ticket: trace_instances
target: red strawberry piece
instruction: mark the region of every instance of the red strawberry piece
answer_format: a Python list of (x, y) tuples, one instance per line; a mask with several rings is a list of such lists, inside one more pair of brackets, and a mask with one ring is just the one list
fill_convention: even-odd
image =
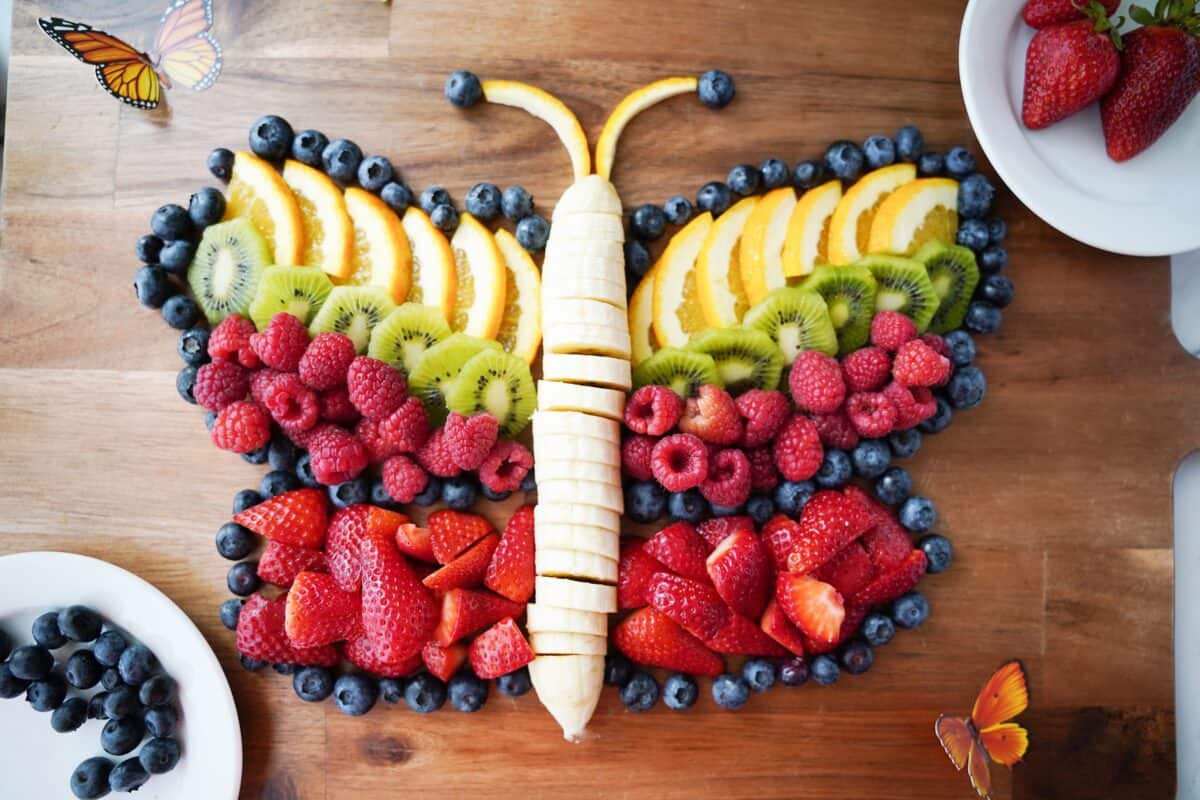
[(359, 595), (340, 589), (331, 576), (315, 572), (300, 572), (286, 598), (285, 630), (293, 645), (299, 647), (316, 647), (347, 639), (358, 626)]
[(804, 507), (799, 521), (800, 534), (787, 558), (788, 571), (803, 574), (807, 574), (818, 568), (872, 527), (873, 521), (860, 504), (835, 491), (825, 490), (816, 493)]
[(404, 661), (419, 651), (438, 623), (438, 607), (430, 593), (420, 582), (391, 539), (365, 537), (362, 541), (362, 624), (371, 644), (382, 660), (390, 662)]
[(481, 586), (489, 564), (499, 542), (499, 536), (493, 533), (486, 536), (470, 547), (460, 555), (423, 579), (422, 583), (433, 592), (442, 593), (455, 588), (472, 588)]
[(815, 640), (810, 637), (804, 636), (804, 646), (809, 654), (821, 654), (831, 652), (847, 641), (856, 633), (867, 613), (866, 607), (850, 602), (845, 606), (845, 615), (837, 634), (832, 641)]
[(291, 586), (298, 574), (305, 571), (322, 572), (326, 570), (325, 556), (321, 551), (289, 545), (280, 541), (270, 540), (267, 544), (258, 562), (257, 573), (261, 579), (273, 585), (283, 588)]
[(514, 512), (506, 525), (504, 532), (487, 568), (484, 580), (484, 585), (501, 595), (515, 602), (526, 602), (532, 597), (535, 582), (534, 517), (532, 505), (523, 505)]
[(744, 421), (743, 435), (740, 441), (741, 447), (752, 448), (767, 444), (771, 441), (792, 412), (787, 398), (782, 392), (751, 389), (735, 398), (735, 404)]
[(907, 532), (893, 516), (880, 522), (861, 537), (860, 542), (866, 551), (869, 559), (877, 571), (884, 572), (895, 569), (909, 554), (913, 548), (911, 539)]
[(328, 564), (328, 571), (342, 589), (353, 592), (359, 591), (361, 586), (362, 541), (367, 538), (386, 540), (396, 537), (399, 528), (409, 522), (408, 517), (400, 513), (367, 504), (356, 504), (335, 512), (329, 522), (324, 541), (325, 556)]
[(652, 452), (658, 441), (656, 438), (644, 435), (635, 435), (625, 439), (621, 446), (622, 469), (626, 475), (640, 481), (649, 480), (653, 477), (652, 464)]
[(668, 491), (679, 492), (698, 486), (707, 476), (709, 464), (708, 451), (704, 443), (694, 434), (675, 434), (659, 440), (652, 450), (650, 463), (652, 476)]
[(867, 607), (891, 601), (910, 591), (916, 586), (927, 570), (928, 562), (925, 553), (918, 549), (913, 549), (894, 569), (882, 573), (851, 598), (855, 604)]
[(776, 597), (780, 608), (802, 633), (814, 642), (825, 643), (836, 641), (845, 615), (845, 610), (842, 596), (830, 585), (811, 577), (792, 573), (782, 573), (777, 576)]
[(882, 347), (869, 346), (850, 353), (841, 360), (841, 367), (848, 392), (871, 392), (880, 390), (888, 381), (891, 371), (891, 357)]
[(844, 597), (852, 597), (875, 577), (875, 568), (863, 546), (858, 542), (853, 542), (824, 564), (815, 574), (818, 579), (833, 586)]
[(886, 310), (876, 313), (872, 320), (870, 331), (870, 342), (874, 345), (892, 353), (896, 352), (902, 345), (918, 336), (918, 330), (915, 324), (911, 319), (897, 311)]
[(749, 464), (751, 489), (755, 492), (769, 492), (777, 486), (779, 481), (779, 475), (774, 462), (774, 457), (768, 445), (746, 450), (746, 456)]
[(768, 554), (755, 532), (743, 528), (729, 536), (716, 547), (706, 560), (707, 571), (717, 593), (737, 614), (756, 619), (760, 616), (770, 594), (771, 566)]
[(502, 620), (477, 637), (468, 647), (468, 658), (472, 669), (477, 676), (485, 680), (493, 679), (510, 673), (532, 662), (535, 656), (528, 642), (513, 619), (510, 617)]
[(633, 433), (661, 436), (669, 432), (678, 423), (683, 412), (684, 404), (680, 396), (668, 387), (657, 385), (648, 385), (640, 388), (631, 395), (625, 406), (624, 413), (625, 424)]
[(881, 394), (892, 402), (896, 410), (896, 420), (893, 426), (893, 430), (906, 430), (913, 427), (921, 421), (919, 407), (911, 390), (898, 382), (893, 380), (883, 390)]
[(704, 583), (708, 583), (706, 560), (711, 549), (706, 541), (699, 536), (696, 530), (690, 523), (679, 521), (664, 528), (656, 533), (645, 542), (645, 552), (675, 574)]
[(937, 352), (923, 341), (918, 339), (904, 343), (896, 354), (893, 363), (893, 375), (898, 382), (906, 386), (935, 386), (945, 382), (948, 378), (951, 366), (949, 359)]
[(348, 389), (343, 385), (332, 389), (326, 390), (319, 395), (319, 406), (320, 418), (327, 422), (343, 425), (353, 425), (361, 416), (350, 401)]
[(751, 491), (751, 482), (750, 465), (745, 453), (735, 447), (720, 451), (709, 459), (708, 475), (700, 485), (700, 492), (711, 504), (725, 506), (739, 506), (748, 499)]
[(257, 332), (252, 320), (235, 314), (227, 317), (218, 324), (210, 333), (207, 348), (208, 353), (212, 359), (233, 361), (248, 369), (257, 369), (261, 362), (250, 346), (250, 337)]
[(283, 493), (244, 510), (233, 517), (233, 521), (264, 537), (300, 547), (318, 550), (323, 547), (327, 518), (325, 492), (312, 488), (304, 488)]
[(846, 389), (840, 366), (836, 360), (819, 352), (810, 350), (799, 353), (792, 366), (789, 376), (789, 389), (793, 400), (800, 408), (813, 413), (831, 413), (840, 407), (845, 397)]
[(428, 528), (418, 526), (412, 523), (407, 523), (399, 526), (395, 538), (398, 549), (407, 556), (431, 564), (436, 562), (433, 552), (430, 532)]
[(817, 472), (824, 458), (824, 450), (817, 430), (811, 419), (800, 413), (795, 413), (784, 425), (778, 434), (773, 446), (773, 454), (776, 467), (785, 480), (792, 481), (808, 480)]
[(776, 572), (786, 572), (788, 556), (799, 544), (803, 532), (799, 523), (782, 514), (776, 514), (762, 529), (761, 540), (771, 560), (772, 566)]
[(616, 647), (631, 660), (644, 665), (693, 674), (714, 677), (724, 672), (724, 661), (701, 642), (664, 614), (652, 608), (644, 608), (628, 616), (613, 632), (613, 641)]
[(617, 587), (618, 595), (618, 607), (622, 610), (642, 607), (648, 604), (647, 590), (654, 575), (663, 569), (663, 565), (645, 551), (646, 540), (635, 537), (626, 537), (621, 540)]
[(430, 434), (427, 412), (418, 397), (409, 397), (396, 411), (380, 423), (380, 434), (388, 441), (393, 444), (399, 453), (416, 453), (427, 440)]
[[(1023, 11), (1023, 18), (1028, 26), (1038, 29), (1083, 18), (1085, 14), (1077, 4), (1080, 0), (1028, 0)], [(1107, 14), (1115, 13), (1119, 4), (1119, 0), (1100, 0)]]
[(705, 641), (706, 645), (716, 652), (738, 655), (751, 656), (782, 657), (788, 653), (782, 646), (769, 636), (754, 622), (732, 611), (716, 635)]
[(830, 414), (822, 415), (813, 415), (812, 422), (818, 433), (820, 441), (824, 446), (834, 448), (846, 450), (851, 450), (859, 443), (859, 435), (850, 419), (846, 414), (844, 408)]
[(408, 676), (417, 670), (422, 662), (422, 653), (418, 651), (408, 656), (390, 660), (381, 656), (380, 650), (365, 633), (360, 633), (343, 644), (342, 653), (354, 666), (380, 677), (398, 678)]
[(499, 429), (498, 421), (490, 413), (484, 412), (466, 417), (457, 412), (450, 412), (444, 426), (445, 445), (457, 466), (464, 470), (477, 470), (496, 443)]
[(438, 477), (452, 477), (457, 475), (462, 471), (455, 462), (445, 442), (444, 428), (440, 428), (431, 432), (427, 439), (416, 452), (417, 461), (427, 472)]
[(276, 376), (284, 374), (266, 367), (262, 367), (252, 371), (248, 377), (250, 398), (257, 404), (265, 407), (266, 392), (270, 384)]
[(249, 372), (235, 361), (217, 360), (200, 366), (197, 371), (193, 391), (194, 398), (200, 406), (210, 411), (218, 411), (234, 402), (244, 400), (249, 390)]
[(498, 493), (517, 491), (533, 464), (533, 456), (525, 446), (515, 441), (503, 439), (497, 441), (479, 467), (478, 473), (480, 482), (491, 490)]
[(753, 519), (746, 515), (737, 515), (725, 517), (712, 517), (703, 521), (696, 526), (698, 535), (707, 542), (710, 547), (714, 549), (730, 536), (744, 530), (753, 533), (755, 529)]
[(417, 578), (422, 581), (431, 574), (440, 568), (438, 564), (414, 559), (410, 561), (410, 565)]
[(398, 503), (408, 504), (428, 486), (429, 475), (407, 455), (393, 455), (382, 464), (381, 476), (384, 487), (390, 497)]
[(330, 666), (337, 664), (340, 659), (336, 650), (330, 646), (303, 648), (292, 646), (285, 629), (286, 605), (286, 595), (270, 601), (257, 592), (247, 599), (239, 615), (236, 633), (236, 647), (239, 654), (261, 661), (286, 664)]
[(429, 515), (426, 524), (430, 531), (433, 551), (438, 563), (447, 564), (483, 537), (495, 531), (491, 523), (481, 516), (451, 509), (441, 509)]
[(280, 312), (273, 317), (265, 330), (250, 336), (250, 346), (264, 365), (283, 372), (295, 372), (298, 368), (299, 362), (309, 343), (309, 337), (306, 325), (296, 317), (286, 312)]
[(742, 421), (732, 397), (722, 388), (706, 384), (699, 388), (697, 397), (690, 398), (686, 401), (684, 411), (679, 420), (678, 427), (681, 432), (693, 434), (708, 443), (719, 445), (732, 445), (740, 439), (742, 434)]
[(1026, 53), (1022, 121), (1028, 129), (1044, 128), (1081, 110), (1102, 97), (1116, 83), (1121, 62), (1118, 50), (1120, 38), (1105, 15), (1086, 11), (1090, 18), (1057, 25), (1038, 31), (1030, 42)]
[(407, 384), (403, 374), (393, 366), (383, 361), (365, 356), (359, 356), (352, 361), (346, 373), (346, 382), (351, 403), (365, 417), (376, 420), (383, 420), (399, 409), (407, 397)]
[(344, 334), (336, 332), (323, 332), (317, 334), (308, 345), (298, 364), (298, 373), (301, 380), (308, 386), (318, 391), (325, 391), (345, 384), (347, 372), (351, 363), (356, 358), (356, 349), (352, 340)]
[(660, 572), (653, 575), (647, 589), (647, 596), (650, 605), (679, 624), (702, 641), (713, 637), (728, 618), (729, 610), (720, 597), (711, 587), (703, 583), (665, 572)]
[(212, 429), (211, 436), (214, 445), (221, 449), (238, 453), (247, 453), (264, 445), (270, 440), (270, 420), (267, 414), (260, 406), (253, 402), (237, 401), (226, 406), (219, 412)]
[(777, 642), (788, 651), (802, 657), (805, 653), (804, 638), (800, 632), (781, 610), (776, 599), (773, 595), (769, 601), (760, 621), (760, 626), (764, 633)]
[(878, 524), (890, 517), (890, 509), (872, 496), (864, 488), (852, 483), (843, 487), (843, 494), (849, 499), (856, 502), (865, 513), (873, 525)]
[(357, 477), (367, 467), (368, 459), (366, 448), (350, 432), (330, 424), (314, 434), (307, 441), (313, 473), (319, 483), (331, 486), (339, 484)]
[(390, 457), (399, 453), (398, 449), (390, 442), (384, 439), (380, 431), (381, 423), (363, 416), (356, 424), (354, 430), (354, 435), (363, 445), (366, 451), (369, 464), (376, 465), (381, 464)]
[(447, 647), (455, 642), (504, 618), (520, 616), (524, 611), (524, 604), (514, 602), (486, 590), (452, 589), (442, 596), (439, 621), (430, 638), (440, 646)]
[(448, 682), (467, 659), (467, 648), (465, 644), (456, 643), (448, 647), (443, 647), (431, 641), (426, 643), (421, 652), (421, 657), (428, 671), (444, 682)]
[(895, 430), (898, 414), (896, 406), (887, 396), (881, 393), (855, 393), (847, 399), (845, 409), (856, 431), (862, 436), (868, 438), (880, 438)]

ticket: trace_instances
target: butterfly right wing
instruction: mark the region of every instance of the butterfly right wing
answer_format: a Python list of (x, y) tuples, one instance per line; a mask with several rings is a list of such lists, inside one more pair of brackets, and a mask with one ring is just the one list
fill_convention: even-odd
[(1012, 719), (1024, 711), (1028, 706), (1029, 698), (1025, 674), (1021, 662), (1013, 660), (1004, 664), (991, 676), (979, 694), (972, 711), (971, 718), (977, 730), (982, 731)]
[(1010, 767), (1021, 760), (1028, 748), (1029, 741), (1026, 729), (1016, 723), (1009, 722), (995, 725), (980, 732), (979, 741), (988, 754), (991, 760)]

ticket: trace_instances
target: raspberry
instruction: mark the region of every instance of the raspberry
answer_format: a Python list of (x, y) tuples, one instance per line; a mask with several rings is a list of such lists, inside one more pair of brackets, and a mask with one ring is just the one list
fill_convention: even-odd
[(942, 336), (934, 333), (926, 333), (919, 336), (920, 340), (924, 342), (940, 355), (944, 356), (948, 358), (951, 356), (951, 350)]
[(678, 423), (683, 410), (683, 400), (669, 387), (657, 385), (648, 385), (640, 388), (630, 397), (625, 407), (624, 416), (626, 426), (635, 433), (661, 436), (667, 433)]
[(794, 403), (803, 409), (815, 413), (831, 413), (840, 407), (845, 397), (846, 389), (840, 366), (836, 360), (817, 351), (804, 351), (799, 353), (792, 366), (789, 377), (789, 387)]
[(917, 327), (913, 321), (901, 313), (894, 311), (879, 311), (872, 320), (870, 331), (870, 339), (871, 343), (889, 352), (896, 352), (906, 342), (916, 338), (918, 334)]
[(324, 332), (318, 334), (309, 344), (299, 362), (298, 369), (300, 377), (308, 386), (319, 391), (330, 389), (345, 384), (347, 371), (356, 354), (355, 346), (352, 340), (344, 334), (335, 332)]
[(859, 443), (859, 434), (842, 408), (830, 414), (813, 415), (812, 420), (817, 430), (822, 444), (827, 447), (845, 450), (853, 449)]
[(841, 366), (847, 391), (851, 393), (880, 391), (889, 380), (891, 371), (891, 358), (887, 352), (879, 347), (871, 346), (852, 352), (842, 359)]
[(915, 340), (904, 343), (896, 354), (893, 365), (893, 375), (896, 380), (907, 386), (935, 386), (947, 380), (950, 372), (950, 360), (939, 354), (923, 341)]
[(785, 480), (792, 481), (808, 480), (817, 472), (824, 458), (824, 451), (815, 424), (806, 416), (797, 412), (786, 422), (776, 437), (773, 447), (773, 454), (776, 467)]
[(893, 430), (905, 430), (914, 426), (921, 421), (917, 402), (911, 390), (896, 381), (892, 381), (883, 389), (882, 394), (892, 402), (896, 409), (897, 415)]
[(260, 360), (251, 347), (250, 338), (256, 331), (253, 321), (238, 315), (230, 315), (223, 320), (211, 331), (208, 343), (208, 353), (213, 360), (233, 360), (250, 370), (260, 366)]
[(358, 421), (354, 429), (354, 435), (365, 447), (369, 464), (381, 464), (390, 457), (398, 454), (399, 450), (383, 437), (381, 429), (383, 424), (365, 417)]
[(514, 440), (498, 440), (478, 468), (479, 481), (487, 488), (496, 493), (510, 492), (518, 489), (533, 465), (533, 456), (524, 446)]
[(419, 398), (410, 396), (396, 411), (380, 423), (380, 431), (382, 436), (395, 446), (397, 453), (415, 453), (427, 440), (430, 432), (427, 413)]
[(634, 435), (623, 442), (621, 447), (622, 467), (626, 475), (638, 481), (650, 480), (653, 476), (651, 461), (653, 450), (658, 441), (656, 438), (645, 435)]
[(404, 504), (411, 503), (413, 499), (425, 489), (429, 479), (427, 473), (418, 465), (405, 455), (393, 455), (384, 462), (382, 468), (382, 482), (388, 494), (394, 501)]
[(262, 406), (265, 402), (266, 392), (269, 385), (277, 375), (284, 374), (266, 367), (255, 370), (249, 375), (249, 392), (252, 400)]
[(898, 416), (898, 410), (895, 404), (883, 393), (856, 393), (846, 400), (846, 412), (855, 428), (861, 436), (869, 438), (879, 438), (888, 434), (895, 428)]
[(360, 414), (350, 401), (349, 392), (345, 386), (340, 386), (321, 393), (319, 398), (320, 414), (322, 419), (329, 422), (348, 425), (353, 424), (360, 418)]
[(407, 385), (403, 374), (393, 366), (377, 359), (361, 356), (352, 361), (345, 377), (351, 402), (363, 416), (376, 420), (381, 420), (386, 418), (398, 409), (407, 397)]
[(706, 442), (719, 445), (730, 445), (736, 443), (742, 436), (742, 423), (735, 404), (731, 396), (719, 387), (707, 384), (700, 387), (698, 397), (688, 398), (683, 413), (678, 422), (679, 431), (695, 435)]
[(746, 453), (750, 469), (750, 478), (752, 490), (760, 492), (773, 490), (778, 485), (778, 474), (770, 448), (766, 446), (749, 449)]
[(298, 375), (291, 373), (282, 373), (275, 376), (267, 385), (263, 395), (263, 404), (282, 429), (289, 433), (307, 430), (313, 427), (320, 417), (320, 407), (318, 397), (314, 391), (303, 384)]
[(298, 447), (307, 449), (311, 440), (325, 431), (331, 428), (336, 428), (343, 430), (339, 426), (324, 422), (319, 422), (315, 425), (307, 430), (283, 431)]
[(461, 470), (454, 461), (445, 442), (444, 428), (438, 428), (432, 432), (424, 443), (416, 452), (416, 458), (419, 464), (431, 474), (440, 477), (452, 477), (459, 474)]
[(367, 465), (367, 449), (349, 432), (339, 427), (330, 425), (325, 427), (308, 439), (307, 445), (309, 452), (314, 476), (320, 483), (332, 486), (352, 479), (358, 476)]
[(709, 456), (703, 442), (696, 435), (684, 433), (665, 437), (654, 446), (651, 456), (651, 469), (653, 476), (663, 487), (672, 492), (680, 492), (700, 485), (708, 475), (709, 467)]
[(937, 402), (929, 388), (925, 387), (910, 387), (909, 389), (916, 403), (916, 409), (915, 413), (918, 423), (930, 418), (936, 414), (937, 410)]
[(735, 404), (739, 413), (744, 420), (744, 428), (740, 441), (743, 447), (752, 448), (768, 443), (783, 425), (790, 413), (790, 404), (782, 392), (751, 389), (736, 398)]
[(227, 406), (220, 411), (214, 423), (211, 434), (213, 442), (218, 448), (238, 453), (247, 453), (264, 445), (270, 440), (270, 419), (260, 406), (252, 402), (238, 401)]
[(748, 499), (751, 489), (751, 479), (750, 464), (745, 453), (739, 449), (731, 448), (719, 452), (714, 458), (710, 459), (707, 477), (700, 485), (700, 492), (711, 504), (725, 506), (739, 506)]
[(265, 330), (250, 337), (250, 346), (264, 364), (275, 369), (286, 372), (296, 372), (300, 360), (309, 343), (309, 337), (306, 327), (297, 317), (285, 312), (280, 312), (274, 316)]
[(498, 421), (490, 413), (484, 412), (465, 417), (457, 412), (451, 412), (448, 417), (444, 426), (445, 443), (455, 463), (463, 470), (474, 470), (478, 468), (496, 443), (498, 432)]
[(236, 362), (232, 361), (218, 360), (200, 366), (197, 372), (193, 391), (197, 404), (210, 411), (218, 411), (236, 401), (244, 400), (249, 389), (249, 375), (246, 369)]

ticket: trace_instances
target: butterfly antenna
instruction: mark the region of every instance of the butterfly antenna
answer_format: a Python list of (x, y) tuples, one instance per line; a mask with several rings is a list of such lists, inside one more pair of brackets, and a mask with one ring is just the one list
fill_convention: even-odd
[(519, 108), (550, 125), (568, 152), (575, 180), (585, 177), (591, 173), (591, 162), (590, 151), (585, 132), (576, 115), (558, 98), (542, 89), (522, 82), (503, 80), (482, 80), (481, 84), (483, 97), (487, 102)]

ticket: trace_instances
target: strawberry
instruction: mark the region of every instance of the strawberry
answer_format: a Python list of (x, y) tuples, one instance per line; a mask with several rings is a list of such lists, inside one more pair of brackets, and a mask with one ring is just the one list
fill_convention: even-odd
[(707, 443), (722, 445), (733, 445), (741, 438), (743, 430), (743, 422), (732, 397), (722, 387), (706, 384), (700, 387), (696, 396), (686, 400), (684, 411), (677, 424), (680, 432), (693, 434)]
[(441, 509), (430, 514), (426, 522), (430, 530), (430, 535), (433, 552), (438, 563), (447, 564), (484, 536), (495, 531), (492, 525), (483, 517), (451, 509)]
[(300, 647), (314, 647), (344, 640), (357, 628), (360, 600), (358, 595), (341, 589), (330, 575), (312, 572), (302, 572), (296, 578), (293, 586), (286, 599), (285, 630), (293, 645)]
[(257, 574), (264, 581), (283, 588), (291, 586), (297, 575), (305, 571), (322, 572), (326, 571), (325, 555), (320, 551), (297, 547), (274, 540), (269, 540), (258, 562)]
[(442, 596), (440, 619), (430, 638), (434, 643), (446, 648), (460, 639), (494, 623), (503, 618), (520, 616), (524, 611), (524, 606), (484, 590), (452, 589)]
[(445, 648), (431, 641), (426, 643), (421, 652), (421, 658), (429, 672), (444, 682), (448, 682), (467, 659), (467, 646), (459, 642)]
[(528, 642), (511, 616), (497, 623), (476, 638), (468, 647), (468, 659), (473, 670), (478, 677), (486, 680), (500, 677), (510, 673), (532, 662), (535, 656)]
[(886, 518), (865, 534), (859, 540), (865, 550), (872, 564), (878, 572), (885, 572), (893, 569), (908, 556), (913, 547), (910, 536), (894, 517), (889, 514)]
[(653, 576), (647, 589), (647, 597), (651, 606), (673, 620), (701, 640), (707, 640), (715, 636), (728, 619), (729, 609), (714, 590), (709, 586), (687, 578), (660, 571)]
[(329, 522), (325, 542), (325, 551), (329, 572), (345, 591), (359, 591), (361, 582), (361, 544), (364, 538), (390, 539), (395, 537), (398, 527), (409, 522), (405, 515), (375, 506), (356, 504), (335, 512)]
[(803, 508), (800, 521), (800, 537), (787, 557), (787, 569), (792, 572), (806, 574), (819, 567), (857, 538), (870, 529), (872, 520), (860, 504), (835, 491), (825, 490), (815, 494)]
[(380, 677), (404, 677), (414, 672), (422, 663), (421, 651), (418, 651), (406, 657), (389, 660), (382, 658), (379, 650), (365, 633), (361, 633), (357, 636), (345, 642), (342, 646), (342, 653), (346, 659), (359, 668)]
[(754, 532), (755, 528), (752, 518), (746, 515), (738, 515), (725, 517), (712, 517), (704, 520), (696, 526), (697, 532), (708, 544), (711, 548), (715, 548), (730, 535), (744, 529)]
[(620, 651), (633, 661), (650, 666), (697, 675), (716, 676), (724, 672), (724, 661), (701, 642), (665, 615), (652, 608), (644, 608), (628, 616), (613, 632), (613, 642)]
[(709, 579), (705, 562), (711, 549), (706, 541), (699, 536), (695, 528), (689, 523), (681, 521), (667, 526), (652, 536), (645, 544), (645, 552), (676, 574), (707, 584)]
[(635, 537), (626, 537), (621, 540), (617, 584), (619, 609), (623, 610), (642, 607), (648, 604), (647, 591), (651, 578), (663, 569), (663, 565), (645, 551), (646, 540)]
[(434, 592), (441, 593), (457, 588), (474, 588), (481, 585), (493, 555), (499, 543), (499, 536), (492, 533), (477, 542), (452, 561), (424, 578), (421, 583)]
[(729, 536), (716, 547), (706, 560), (707, 572), (718, 595), (738, 614), (757, 619), (765, 606), (770, 591), (771, 565), (767, 552), (759, 538), (751, 529), (742, 528)]
[(392, 539), (365, 537), (361, 543), (362, 559), (362, 621), (364, 629), (380, 659), (387, 662), (402, 662), (420, 650), (438, 622), (438, 607), (429, 591), (418, 581), (411, 568), (397, 550)]
[(793, 654), (799, 656), (803, 656), (805, 652), (803, 636), (800, 632), (781, 610), (775, 597), (771, 597), (763, 614), (760, 623), (761, 629), (769, 636)]
[(800, 541), (801, 529), (799, 523), (783, 514), (777, 514), (762, 528), (761, 539), (776, 572), (783, 572), (787, 570), (787, 557)]
[(534, 518), (532, 505), (523, 505), (514, 512), (506, 525), (504, 532), (488, 566), (484, 579), (484, 585), (501, 595), (515, 602), (527, 602), (533, 594), (535, 575), (534, 540)]
[(856, 633), (867, 613), (867, 607), (851, 603), (846, 606), (844, 619), (836, 635), (832, 641), (819, 641), (805, 635), (804, 639), (805, 648), (809, 654), (819, 654), (831, 652), (841, 645)]
[(233, 517), (233, 521), (267, 538), (280, 541), (295, 546), (318, 550), (323, 548), (327, 517), (325, 491), (313, 488), (304, 488), (283, 493), (244, 510)]
[[(1024, 22), (1031, 27), (1038, 29), (1061, 23), (1079, 19), (1085, 16), (1076, 4), (1080, 0), (1028, 0), (1023, 11)], [(1110, 15), (1114, 13), (1119, 5), (1119, 0), (1101, 0), (1105, 12)]]
[(236, 647), (239, 654), (268, 663), (331, 666), (337, 664), (340, 659), (335, 649), (330, 646), (304, 648), (294, 647), (288, 638), (285, 628), (286, 606), (286, 595), (270, 601), (257, 593), (246, 600), (238, 619), (236, 634)]
[(748, 656), (782, 657), (788, 653), (785, 649), (753, 622), (738, 614), (730, 612), (726, 621), (719, 630), (716, 635), (705, 641), (706, 645), (716, 652)]
[(1120, 36), (1099, 4), (1092, 1), (1085, 11), (1088, 18), (1039, 30), (1029, 44), (1026, 57), (1022, 119), (1026, 127), (1032, 129), (1044, 128), (1081, 110), (1102, 97), (1116, 82), (1120, 68)]
[(877, 500), (865, 490), (856, 484), (850, 483), (843, 488), (843, 494), (849, 499), (857, 502), (873, 521), (877, 524), (891, 517), (891, 512), (889, 508)]
[(818, 579), (831, 585), (844, 597), (853, 596), (875, 577), (876, 570), (862, 544), (856, 541), (851, 543), (817, 570), (815, 575)]
[(407, 556), (429, 564), (436, 563), (432, 547), (430, 529), (410, 523), (400, 524), (396, 532), (395, 539), (398, 550)]
[(842, 596), (830, 585), (810, 577), (791, 573), (782, 573), (777, 577), (776, 596), (780, 608), (802, 633), (815, 642), (832, 642), (836, 639), (845, 616), (845, 610)]
[(918, 549), (913, 549), (898, 565), (891, 570), (880, 574), (851, 598), (856, 605), (866, 607), (888, 602), (897, 598), (914, 588), (926, 572), (928, 563), (925, 553)]

